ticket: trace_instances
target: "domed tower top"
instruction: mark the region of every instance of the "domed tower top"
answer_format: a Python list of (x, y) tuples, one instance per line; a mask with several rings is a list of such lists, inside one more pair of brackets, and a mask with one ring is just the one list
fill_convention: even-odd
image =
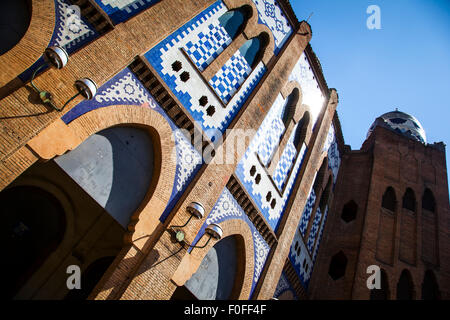
[(368, 132), (367, 137), (368, 138), (375, 128), (378, 125), (389, 128), (408, 137), (426, 144), (426, 136), (425, 131), (419, 121), (414, 117), (406, 113), (397, 110), (389, 112), (382, 115), (374, 121), (370, 128)]

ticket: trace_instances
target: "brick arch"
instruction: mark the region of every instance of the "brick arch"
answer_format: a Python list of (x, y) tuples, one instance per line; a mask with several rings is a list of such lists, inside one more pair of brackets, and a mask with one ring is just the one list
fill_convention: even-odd
[(55, 6), (53, 1), (31, 0), (31, 20), (27, 31), (20, 41), (11, 50), (0, 56), (0, 64), (2, 67), (2, 71), (0, 74), (0, 87), (5, 85), (27, 69), (37, 60), (40, 58), (51, 39), (53, 33), (55, 22)]
[(159, 223), (159, 218), (163, 212), (167, 203), (169, 202), (172, 191), (175, 177), (176, 161), (173, 157), (173, 153), (175, 149), (175, 144), (171, 127), (165, 118), (155, 110), (144, 106), (115, 105), (93, 110), (84, 114), (70, 123), (68, 127), (83, 141), (95, 133), (108, 128), (121, 125), (129, 125), (143, 128), (147, 130), (152, 140), (155, 151), (154, 154), (160, 156), (155, 158), (155, 166), (152, 181), (144, 199), (139, 207), (131, 218), (125, 238), (125, 243), (130, 244), (151, 234)]
[(272, 57), (274, 53), (275, 43), (273, 35), (269, 28), (266, 26), (258, 23), (258, 11), (256, 6), (252, 0), (224, 0), (225, 5), (227, 6), (229, 10), (238, 8), (247, 5), (251, 7), (253, 13), (251, 18), (249, 19), (243, 32), (247, 37), (249, 39), (256, 37), (263, 32), (267, 33), (269, 37), (269, 42), (265, 49), (264, 55), (261, 60), (267, 65), (269, 61)]
[[(240, 270), (238, 265), (237, 275), (241, 277), (235, 281), (241, 281), (241, 285), (240, 288), (234, 288), (233, 296), (240, 300), (245, 300), (249, 299), (251, 290), (254, 271), (254, 250), (252, 233), (250, 228), (247, 223), (240, 219), (230, 219), (219, 223), (223, 230), (222, 240), (223, 239), (229, 236), (238, 236), (238, 250), (241, 254), (238, 253), (238, 259), (243, 258), (243, 270)], [(218, 241), (211, 240), (205, 248), (201, 249), (195, 248), (186, 260), (189, 263), (183, 264), (182, 262), (183, 270), (183, 279), (177, 281), (177, 285), (183, 285), (197, 270), (203, 259), (209, 251)], [(206, 234), (201, 238), (207, 238)], [(207, 240), (201, 239), (202, 242)], [(180, 269), (176, 271), (179, 273)]]

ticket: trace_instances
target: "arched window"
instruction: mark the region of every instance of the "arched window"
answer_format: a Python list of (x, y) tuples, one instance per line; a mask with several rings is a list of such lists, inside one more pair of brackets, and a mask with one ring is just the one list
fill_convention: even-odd
[(319, 204), (320, 209), (322, 213), (323, 213), (325, 209), (328, 204), (331, 192), (332, 181), (332, 177), (330, 176), (328, 180), (327, 184), (323, 192), (322, 193), (321, 198)]
[(413, 189), (408, 188), (407, 189), (403, 197), (403, 203), (402, 207), (411, 211), (415, 212), (416, 208), (416, 200)]
[(305, 112), (305, 113), (301, 120), (298, 122), (293, 142), (298, 152), (301, 149), (302, 145), (305, 140), (308, 126), (310, 119), (310, 117), (309, 112)]
[(295, 114), (296, 106), (298, 102), (299, 98), (299, 92), (298, 88), (294, 88), (291, 93), (288, 97), (282, 113), (281, 118), (284, 124), (285, 128), (287, 128), (289, 124), (289, 123), (293, 118)]
[(389, 210), (393, 212), (395, 212), (396, 204), (396, 197), (394, 189), (392, 187), (388, 187), (385, 192), (382, 199), (382, 207)]
[(433, 271), (429, 270), (428, 269), (425, 273), (424, 278), (422, 285), (422, 300), (440, 300), (440, 294), (438, 286), (435, 275), (434, 275)]
[(389, 300), (390, 293), (389, 289), (389, 285), (388, 278), (386, 272), (382, 269), (380, 270), (381, 282), (381, 288), (379, 289), (372, 289), (370, 293), (370, 300)]
[(252, 15), (252, 7), (246, 5), (239, 8), (231, 10), (227, 12), (220, 17), (219, 16), (219, 21), (222, 26), (227, 32), (229, 36), (233, 39), (240, 33), (245, 29), (245, 25), (248, 20)]
[(411, 275), (409, 271), (405, 269), (402, 272), (397, 285), (397, 300), (413, 300), (414, 298), (414, 287)]
[(4, 276), (2, 289), (5, 297), (13, 298), (21, 288), (57, 248), (62, 241), (66, 228), (65, 212), (59, 200), (49, 192), (34, 186), (18, 186), (3, 190), (0, 194), (0, 214), (2, 218), (0, 225), (0, 237), (3, 248), (3, 254), (8, 258), (2, 260), (0, 270)]
[(320, 191), (320, 188), (323, 183), (326, 170), (328, 167), (328, 159), (329, 158), (325, 157), (317, 174), (314, 184), (313, 188), (316, 195), (318, 195)]
[(424, 193), (422, 199), (422, 208), (431, 212), (435, 212), (436, 202), (435, 204), (435, 199), (431, 190), (427, 188)]
[(266, 33), (262, 33), (258, 36), (248, 40), (243, 44), (239, 50), (241, 54), (245, 59), (249, 66), (253, 68), (257, 63), (261, 59), (264, 52), (265, 48), (269, 42), (269, 37)]
[(13, 1), (0, 1), (0, 22), (1, 20), (0, 29), (0, 56), (12, 49), (22, 38), (25, 34), (31, 21), (31, 8), (28, 0), (15, 0)]
[(176, 300), (192, 299), (209, 300), (230, 300), (238, 298), (243, 282), (243, 275), (241, 271), (245, 269), (244, 262), (245, 264), (244, 247), (243, 238), (239, 236), (229, 236), (219, 241), (211, 248), (203, 259), (198, 269), (186, 283), (183, 287), (178, 287), (172, 298)]

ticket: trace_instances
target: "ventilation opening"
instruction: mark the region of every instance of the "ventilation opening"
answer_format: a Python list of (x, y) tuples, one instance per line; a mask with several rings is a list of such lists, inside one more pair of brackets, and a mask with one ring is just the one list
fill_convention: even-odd
[(190, 78), (190, 74), (188, 72), (184, 71), (180, 76), (180, 78), (183, 82), (187, 82)]
[(358, 208), (357, 204), (352, 200), (351, 201), (345, 204), (343, 208), (341, 216), (342, 220), (348, 223), (356, 219)]
[(182, 68), (182, 63), (179, 61), (175, 61), (172, 65), (172, 67), (173, 71), (177, 72), (181, 70)]
[(333, 256), (330, 263), (329, 270), (329, 274), (333, 280), (337, 280), (343, 277), (345, 274), (347, 263), (348, 261), (345, 255), (341, 250), (340, 252)]

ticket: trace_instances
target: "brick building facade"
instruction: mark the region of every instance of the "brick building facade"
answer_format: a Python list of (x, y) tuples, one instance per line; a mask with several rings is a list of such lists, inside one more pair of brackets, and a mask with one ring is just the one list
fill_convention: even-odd
[[(449, 297), (449, 209), (444, 144), (430, 144), (378, 119), (360, 152), (346, 147), (337, 114), (338, 94), (327, 86), (319, 61), (308, 43), (313, 35), (309, 23), (297, 20), (288, 0), (261, 0), (25, 0), (5, 9), (26, 25), (22, 33), (11, 34), (1, 47), (0, 102), (0, 189), (3, 241), (8, 259), (1, 271), (10, 275), (3, 293), (9, 299), (305, 299), (326, 298), (362, 299), (410, 295), (414, 298)], [(366, 285), (368, 265), (380, 265), (384, 288), (370, 292)], [(81, 290), (68, 290), (68, 266), (81, 268)], [(55, 52), (63, 54), (58, 68), (51, 66)]]

